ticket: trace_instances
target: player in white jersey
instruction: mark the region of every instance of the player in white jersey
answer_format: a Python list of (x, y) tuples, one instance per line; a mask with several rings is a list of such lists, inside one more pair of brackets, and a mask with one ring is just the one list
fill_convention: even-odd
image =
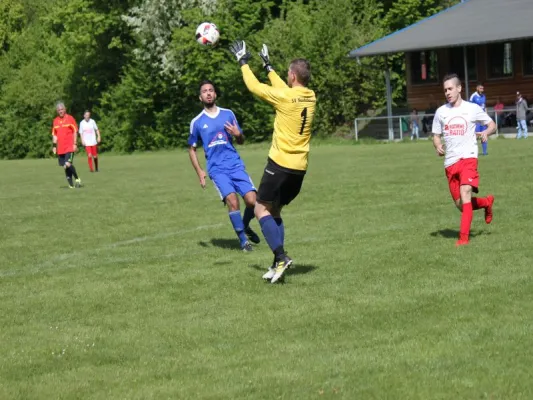
[[(495, 196), (489, 195), (485, 198), (477, 197), (472, 197), (472, 192), (478, 193), (479, 175), (477, 170), (478, 156), (477, 136), (481, 137), (482, 142), (486, 142), (489, 136), (495, 132), (497, 126), (487, 114), (479, 105), (463, 100), (461, 96), (462, 86), (457, 74), (450, 74), (445, 76), (443, 81), (444, 93), (448, 103), (440, 107), (435, 114), (432, 131), (434, 136), (433, 142), (437, 155), (445, 157), (444, 164), (451, 194), (455, 204), (462, 213), (459, 237), (456, 246), (469, 244), (470, 229), (473, 216), (473, 210), (485, 209), (485, 221), (488, 225), (492, 220), (492, 208)], [(484, 131), (476, 133), (476, 123), (487, 127)], [(444, 135), (444, 147), (441, 139)]]
[(97, 146), (101, 141), (100, 132), (95, 122), (91, 117), (90, 111), (86, 110), (84, 114), (84, 119), (80, 122), (79, 127), (79, 132), (82, 143), (86, 150), (88, 158), (88, 163), (90, 172), (93, 172), (93, 159), (94, 161), (95, 171), (98, 172), (98, 155)]

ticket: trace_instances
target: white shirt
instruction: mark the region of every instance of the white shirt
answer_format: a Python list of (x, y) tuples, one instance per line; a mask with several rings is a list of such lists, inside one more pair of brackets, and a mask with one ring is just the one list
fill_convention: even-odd
[(445, 155), (444, 166), (449, 167), (461, 159), (474, 158), (478, 158), (478, 148), (475, 129), (477, 123), (483, 126), (488, 125), (492, 120), (485, 111), (483, 111), (479, 105), (463, 100), (458, 107), (452, 107), (449, 103), (444, 105), (437, 109), (433, 122), (432, 133), (438, 135), (444, 135)]
[(94, 120), (90, 118), (87, 122), (84, 118), (79, 125), (79, 132), (86, 147), (87, 146), (92, 146), (97, 145), (97, 141), (96, 132), (98, 128)]

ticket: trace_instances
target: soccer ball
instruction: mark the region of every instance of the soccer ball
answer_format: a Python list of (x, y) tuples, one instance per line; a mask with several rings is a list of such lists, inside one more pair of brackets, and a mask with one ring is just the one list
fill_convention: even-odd
[(212, 23), (208, 22), (204, 22), (197, 27), (196, 34), (196, 40), (199, 44), (204, 45), (214, 45), (218, 42), (220, 35), (219, 31), (216, 25)]

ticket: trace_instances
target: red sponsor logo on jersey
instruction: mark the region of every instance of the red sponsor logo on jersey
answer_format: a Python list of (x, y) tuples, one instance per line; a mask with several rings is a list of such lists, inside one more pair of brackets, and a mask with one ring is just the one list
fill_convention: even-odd
[(452, 136), (463, 136), (466, 134), (467, 130), (468, 123), (467, 122), (464, 118), (460, 117), (454, 117), (445, 125), (444, 132), (445, 130), (445, 135)]

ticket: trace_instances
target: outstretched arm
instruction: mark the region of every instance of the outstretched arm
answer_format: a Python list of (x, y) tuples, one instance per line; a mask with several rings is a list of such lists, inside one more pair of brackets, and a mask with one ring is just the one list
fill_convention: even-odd
[(272, 67), (269, 54), (268, 48), (266, 44), (264, 44), (259, 54), (263, 62), (263, 66), (273, 87), (278, 88), (288, 88), (288, 86), (279, 76)]
[(288, 86), (279, 76), (273, 69), (270, 73), (269, 71), (268, 77), (273, 87), (278, 88), (288, 88)]
[[(283, 89), (273, 87), (259, 82), (258, 80), (248, 65), (244, 65), (240, 68), (243, 74), (243, 79), (248, 89), (254, 94), (270, 103), (274, 105), (279, 103), (280, 100), (283, 96)], [(275, 73), (271, 72), (270, 74)]]
[(283, 96), (282, 89), (273, 87), (265, 84), (260, 83), (248, 65), (248, 61), (252, 55), (247, 51), (246, 42), (239, 40), (237, 40), (230, 45), (230, 50), (240, 64), (244, 81), (247, 87), (252, 93), (274, 105), (278, 103), (281, 96)]

